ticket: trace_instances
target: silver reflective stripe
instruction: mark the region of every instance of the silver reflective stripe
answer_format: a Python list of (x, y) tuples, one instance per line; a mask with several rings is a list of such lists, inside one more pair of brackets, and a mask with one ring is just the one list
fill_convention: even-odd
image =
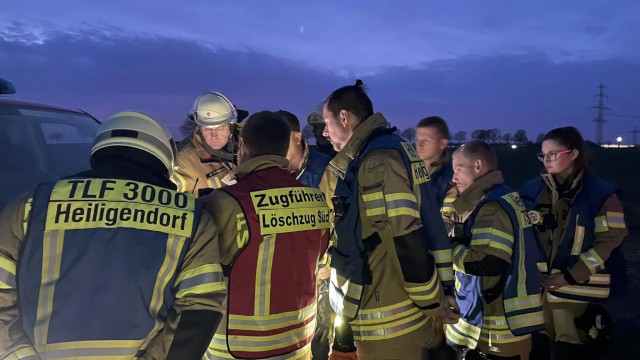
[[(315, 329), (316, 324), (314, 320), (301, 327), (286, 333), (279, 334), (276, 336), (286, 335), (270, 341), (270, 336), (258, 337), (251, 337), (255, 340), (237, 340), (238, 338), (242, 338), (246, 336), (234, 335), (227, 335), (227, 341), (230, 348), (233, 349), (239, 347), (245, 348), (260, 347), (272, 347), (276, 348), (279, 346), (290, 346), (309, 337)], [(246, 350), (234, 350), (237, 351), (248, 351)]]
[(603, 270), (598, 260), (591, 254), (588, 251), (581, 254), (581, 257), (591, 264), (596, 271), (597, 272)]
[(412, 302), (408, 304), (391, 310), (385, 311), (380, 311), (372, 313), (368, 313), (363, 314), (363, 311), (359, 312), (356, 318), (358, 320), (363, 320), (382, 319), (385, 317), (392, 316), (406, 311), (413, 310), (413, 309), (418, 310)]
[(519, 310), (527, 308), (542, 306), (542, 303), (539, 295), (532, 295), (534, 296), (529, 296), (525, 298), (518, 298), (505, 300), (504, 303), (505, 311), (508, 312)]
[(392, 327), (375, 330), (363, 331), (353, 329), (354, 338), (363, 338), (377, 336), (382, 336), (391, 335), (419, 324), (422, 322), (426, 322), (426, 318), (423, 316), (419, 316), (411, 321)]
[(229, 315), (228, 322), (230, 328), (235, 328), (239, 326), (252, 326), (256, 327), (261, 326), (269, 326), (288, 323), (294, 321), (302, 322), (307, 320), (316, 313), (316, 302), (296, 312), (286, 315), (281, 315), (273, 314), (268, 316), (279, 316), (276, 318), (262, 319), (252, 318), (246, 315), (246, 319), (238, 319), (236, 315)]
[[(3, 268), (0, 267), (0, 282), (1, 282), (9, 286), (10, 289), (16, 289), (15, 276), (15, 275), (11, 273), (7, 270)], [(0, 285), (0, 289), (4, 288)]]
[(387, 201), (387, 206), (388, 210), (396, 209), (401, 208), (409, 208), (418, 211), (418, 205), (415, 201), (404, 199), (401, 199), (397, 200)]
[(181, 281), (176, 292), (180, 292), (180, 291), (194, 287), (200, 285), (221, 282), (224, 280), (224, 275), (220, 272), (207, 272)]
[[(277, 356), (269, 357), (268, 360), (289, 360), (296, 359), (300, 358), (300, 356), (305, 354), (310, 351), (311, 344), (308, 344), (303, 347), (287, 354)], [(211, 349), (209, 349), (204, 356), (207, 360), (228, 360), (229, 358), (233, 358), (230, 354), (229, 357), (223, 357), (214, 355), (211, 353)], [(214, 338), (211, 342), (226, 348), (226, 341)], [(229, 352), (216, 349), (217, 352), (228, 354)]]
[(365, 200), (364, 203), (366, 208), (368, 209), (383, 208), (385, 207), (385, 203), (384, 199), (380, 198), (379, 199), (369, 200)]
[(138, 347), (122, 348), (81, 348), (62, 350), (45, 351), (39, 353), (42, 359), (57, 359), (74, 358), (85, 357), (90, 358), (112, 356), (126, 356), (130, 355), (133, 356), (138, 352)]
[(471, 242), (472, 242), (472, 246), (474, 240), (489, 240), (497, 242), (502, 244), (509, 248), (513, 248), (513, 241), (505, 238), (501, 236), (495, 234), (485, 233), (476, 233), (478, 234), (473, 234)]

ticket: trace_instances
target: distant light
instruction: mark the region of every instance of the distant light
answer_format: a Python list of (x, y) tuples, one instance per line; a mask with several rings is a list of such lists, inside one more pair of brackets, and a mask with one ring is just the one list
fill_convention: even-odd
[(616, 140), (618, 143), (622, 142), (623, 138), (619, 136), (619, 138), (618, 136)]
[(516, 144), (512, 144), (511, 147), (513, 150), (517, 149), (518, 146)]

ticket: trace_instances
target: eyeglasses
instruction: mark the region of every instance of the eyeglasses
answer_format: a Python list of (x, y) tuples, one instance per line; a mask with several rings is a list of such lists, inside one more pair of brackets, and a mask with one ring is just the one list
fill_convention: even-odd
[(569, 153), (573, 151), (572, 149), (567, 149), (567, 150), (556, 152), (549, 152), (546, 154), (542, 153), (538, 153), (536, 156), (539, 161), (544, 162), (545, 160), (546, 159), (550, 161), (556, 161), (559, 155)]

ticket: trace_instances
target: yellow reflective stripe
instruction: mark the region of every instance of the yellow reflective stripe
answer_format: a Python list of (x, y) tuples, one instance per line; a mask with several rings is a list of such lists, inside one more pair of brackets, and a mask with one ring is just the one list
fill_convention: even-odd
[(489, 246), (504, 251), (510, 256), (512, 255), (513, 243), (514, 239), (513, 236), (502, 231), (492, 228), (478, 228), (472, 230), (471, 246)]
[(410, 193), (393, 193), (391, 194), (386, 194), (385, 198), (388, 216), (392, 217), (405, 215), (419, 218), (420, 216), (418, 203), (415, 195)]
[(136, 354), (142, 343), (142, 340), (98, 340), (96, 341), (80, 341), (57, 343), (36, 346), (37, 353), (44, 359), (93, 359), (97, 358), (120, 359), (131, 359)]
[(452, 250), (450, 249), (446, 249), (444, 250), (432, 250), (431, 252), (434, 257), (435, 262), (438, 263), (445, 263), (452, 262), (453, 258)]
[(228, 325), (228, 329), (239, 330), (247, 330), (266, 331), (279, 329), (294, 325), (303, 323), (315, 316), (317, 310), (316, 303), (314, 303), (299, 310), (276, 314), (261, 316), (249, 316), (233, 314), (229, 314)]
[(420, 309), (413, 304), (409, 303), (410, 304), (405, 305), (394, 310), (388, 311), (381, 311), (377, 313), (364, 315), (359, 313), (355, 320), (351, 321), (350, 323), (352, 327), (367, 326), (380, 324), (398, 319), (407, 317), (415, 314), (420, 313)]
[(582, 253), (579, 257), (582, 261), (590, 270), (592, 274), (599, 272), (605, 268), (604, 262), (597, 252), (592, 247), (590, 249)]
[(419, 312), (406, 318), (382, 324), (383, 325), (357, 326), (352, 326), (354, 340), (359, 341), (380, 340), (398, 337), (414, 331), (424, 325), (427, 321), (426, 316)]
[[(349, 281), (345, 278), (339, 275), (334, 271), (332, 271), (332, 276), (335, 272), (335, 281), (333, 281), (335, 286), (340, 288), (343, 293), (350, 297), (354, 299), (360, 299), (363, 290), (363, 286)], [(342, 286), (338, 286), (341, 282)]]
[(23, 234), (27, 235), (26, 234), (28, 229), (28, 224), (31, 211), (32, 207), (33, 198), (29, 197), (26, 202), (23, 217)]
[(427, 300), (431, 300), (435, 298), (439, 293), (440, 286), (440, 282), (436, 274), (434, 273), (431, 278), (429, 282), (424, 285), (412, 286), (406, 286), (412, 283), (405, 283), (404, 287), (408, 294), (414, 301)]
[(570, 295), (589, 297), (598, 298), (606, 298), (609, 296), (610, 290), (609, 288), (599, 288), (586, 286), (574, 285), (567, 285), (553, 291), (557, 293), (562, 293)]
[(47, 344), (49, 325), (51, 319), (53, 304), (53, 297), (56, 285), (59, 278), (62, 253), (64, 242), (64, 231), (45, 231), (43, 238), (43, 254), (41, 276), (41, 289), (38, 299), (38, 307), (36, 317), (36, 322), (34, 328), (34, 345), (38, 345)]
[(0, 289), (16, 289), (15, 274), (16, 276), (16, 264), (14, 261), (1, 257), (0, 258)]
[(255, 288), (256, 292), (254, 302), (254, 314), (259, 315), (270, 315), (271, 274), (275, 249), (276, 235), (272, 234), (263, 236), (263, 240), (259, 247), (258, 258), (258, 262), (256, 268)]
[(472, 325), (468, 323), (462, 318), (460, 318), (457, 324), (447, 324), (445, 333), (448, 340), (458, 345), (465, 346), (470, 348), (474, 348), (477, 346), (478, 340), (480, 336), (481, 330), (479, 327)]
[(159, 312), (164, 300), (163, 293), (169, 281), (176, 271), (178, 264), (178, 258), (186, 241), (186, 237), (180, 237), (176, 235), (169, 234), (167, 240), (165, 252), (165, 257), (157, 276), (154, 286), (151, 300), (149, 306), (149, 313), (153, 316), (155, 324), (153, 328), (141, 346), (141, 349), (146, 349), (150, 342), (157, 333), (164, 325), (164, 319), (159, 318)]
[(39, 358), (35, 351), (32, 347), (25, 347), (13, 352), (6, 357), (5, 360), (38, 360)]
[(464, 260), (469, 252), (471, 250), (470, 249), (463, 245), (458, 244), (454, 249), (453, 252), (453, 269), (460, 272), (465, 273)]
[(511, 312), (523, 309), (527, 309), (542, 306), (542, 304), (539, 293), (534, 295), (520, 296), (516, 298), (508, 299), (504, 299), (504, 307), (506, 312)]
[(609, 285), (610, 283), (610, 274), (594, 274), (589, 277), (589, 279), (588, 284), (593, 285)]
[(538, 271), (543, 272), (547, 272), (548, 270), (548, 266), (546, 262), (538, 262), (536, 263)]
[(215, 188), (217, 189), (223, 187), (223, 186), (219, 178), (216, 176), (215, 178), (214, 176), (215, 184)]
[(438, 277), (441, 282), (452, 281), (454, 277), (453, 267), (449, 266), (450, 267), (445, 267), (441, 268), (441, 267), (437, 268)]
[(544, 314), (541, 307), (540, 310), (535, 312), (524, 314), (511, 316), (509, 319), (509, 323), (512, 329), (520, 329), (539, 325), (544, 324)]
[(313, 320), (302, 327), (294, 329), (274, 335), (264, 336), (253, 336), (239, 335), (227, 336), (227, 340), (229, 347), (233, 352), (238, 351), (249, 351), (253, 352), (260, 351), (268, 351), (288, 347), (304, 340), (310, 337), (314, 333), (316, 324)]
[(376, 192), (365, 194), (362, 195), (363, 201), (368, 202), (376, 200), (379, 200), (384, 198), (384, 195), (382, 191), (377, 191), (379, 192)]
[[(584, 226), (577, 225), (575, 228), (573, 242), (572, 246), (571, 255), (575, 256), (579, 255), (582, 251), (583, 244), (584, 242), (585, 228)], [(576, 218), (576, 224), (578, 220), (578, 215)]]
[(184, 177), (176, 172), (174, 172), (172, 177), (171, 178), (172, 182), (176, 183), (177, 189), (177, 190), (181, 192), (185, 192), (187, 191), (186, 187), (186, 183), (187, 183)]
[(595, 233), (606, 232), (608, 229), (608, 224), (606, 215), (601, 215), (603, 216), (597, 216), (594, 220), (594, 224), (595, 226), (594, 231)]
[(611, 211), (607, 211), (606, 216), (607, 221), (610, 228), (626, 228), (624, 217), (624, 213), (620, 212)]
[(376, 216), (385, 214), (385, 207), (384, 196), (382, 191), (378, 191), (373, 193), (363, 194), (362, 199), (363, 199), (366, 212), (366, 216)]
[(174, 286), (177, 291), (176, 298), (181, 298), (186, 295), (195, 294), (202, 294), (221, 290), (226, 288), (222, 267), (218, 264), (206, 264), (182, 273), (178, 276)]
[(532, 335), (514, 336), (510, 330), (488, 330), (483, 327), (479, 338), (487, 342), (500, 344), (504, 344), (516, 342), (524, 340)]

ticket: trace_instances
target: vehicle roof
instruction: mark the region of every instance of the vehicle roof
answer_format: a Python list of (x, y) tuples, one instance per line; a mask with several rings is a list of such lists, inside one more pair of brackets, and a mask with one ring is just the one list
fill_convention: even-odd
[(58, 111), (71, 112), (79, 114), (87, 115), (92, 116), (83, 110), (67, 107), (47, 104), (39, 102), (30, 101), (16, 98), (12, 96), (6, 96), (0, 95), (0, 105), (11, 105), (31, 108), (34, 109), (51, 110)]

